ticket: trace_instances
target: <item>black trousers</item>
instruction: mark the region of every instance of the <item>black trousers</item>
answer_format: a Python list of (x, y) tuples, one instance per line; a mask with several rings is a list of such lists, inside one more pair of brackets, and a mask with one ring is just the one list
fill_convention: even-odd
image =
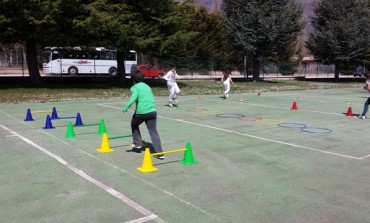
[(151, 113), (145, 114), (133, 114), (131, 123), (131, 127), (133, 139), (133, 143), (137, 146), (141, 145), (141, 140), (142, 142), (140, 130), (139, 126), (144, 122), (146, 124), (149, 134), (151, 138), (152, 142), (155, 152), (162, 152), (163, 150), (161, 145), (161, 141), (159, 135), (157, 131), (157, 115), (156, 111)]

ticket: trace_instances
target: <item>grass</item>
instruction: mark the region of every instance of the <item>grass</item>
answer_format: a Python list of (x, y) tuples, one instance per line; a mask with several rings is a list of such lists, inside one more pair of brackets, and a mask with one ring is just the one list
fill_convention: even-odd
[[(41, 87), (7, 86), (1, 86), (0, 91), (0, 103), (20, 103), (45, 102), (75, 100), (107, 99), (110, 98), (126, 98), (130, 96), (131, 81), (121, 84), (111, 83), (75, 84), (45, 85)], [(344, 88), (362, 88), (363, 82), (356, 81), (343, 81), (339, 82), (319, 81), (281, 80), (268, 80), (257, 82), (245, 82), (234, 80), (235, 84), (231, 89), (231, 94), (241, 93), (256, 92), (289, 91), (315, 89)], [(222, 94), (223, 86), (220, 81), (213, 80), (179, 80), (178, 82), (182, 95), (197, 95)], [(152, 87), (153, 91), (156, 96), (168, 96), (165, 80), (160, 80), (148, 79), (146, 82)]]

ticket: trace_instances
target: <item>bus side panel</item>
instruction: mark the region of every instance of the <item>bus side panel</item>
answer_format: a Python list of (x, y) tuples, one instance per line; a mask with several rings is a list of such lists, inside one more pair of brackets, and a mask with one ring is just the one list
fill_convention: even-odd
[(117, 68), (117, 61), (115, 60), (95, 60), (96, 68), (96, 73), (101, 74), (108, 74), (111, 67)]
[(61, 67), (63, 75), (64, 74), (68, 74), (68, 71), (70, 67), (76, 67), (78, 70), (78, 74), (93, 74), (95, 73), (94, 68), (94, 60), (86, 59), (63, 59), (61, 64), (63, 65)]
[(50, 63), (50, 68), (51, 74), (59, 74), (63, 73), (61, 71), (61, 64), (60, 59), (55, 59), (57, 60), (52, 60)]

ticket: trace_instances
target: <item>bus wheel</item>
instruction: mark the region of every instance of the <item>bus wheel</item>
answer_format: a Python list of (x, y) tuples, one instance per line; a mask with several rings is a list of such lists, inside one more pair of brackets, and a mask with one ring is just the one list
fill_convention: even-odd
[(72, 66), (73, 67), (69, 67), (68, 72), (69, 75), (77, 75), (78, 73), (78, 69), (76, 67)]
[(118, 70), (116, 68), (112, 67), (111, 67), (108, 72), (109, 75), (112, 76), (117, 76), (118, 74)]

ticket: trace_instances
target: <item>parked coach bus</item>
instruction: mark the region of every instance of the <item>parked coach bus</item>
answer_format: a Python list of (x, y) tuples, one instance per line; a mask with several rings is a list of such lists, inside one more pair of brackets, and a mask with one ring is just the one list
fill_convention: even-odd
[[(70, 75), (87, 74), (107, 74), (113, 76), (118, 75), (117, 62), (117, 50), (110, 50), (103, 48), (96, 48), (92, 50), (82, 50), (79, 48), (72, 48), (74, 49), (66, 48), (54, 47), (50, 47), (45, 49), (44, 53), (43, 70), (44, 74), (66, 74)], [(131, 68), (132, 66), (137, 65), (137, 52), (130, 50), (131, 51), (124, 51), (125, 57), (124, 63), (126, 76), (130, 74)]]

